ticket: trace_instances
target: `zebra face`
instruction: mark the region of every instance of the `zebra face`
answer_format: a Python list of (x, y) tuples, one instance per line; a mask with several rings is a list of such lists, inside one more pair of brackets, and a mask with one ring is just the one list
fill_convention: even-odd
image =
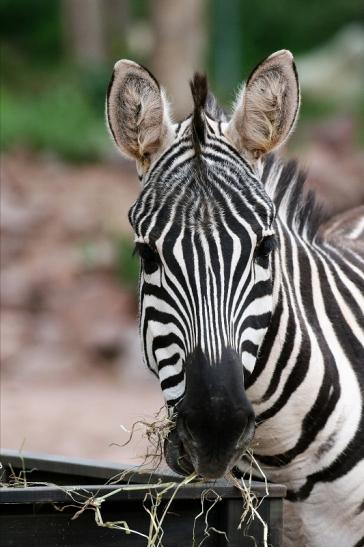
[[(273, 206), (247, 164), (229, 147), (224, 138), (206, 132), (204, 148), (197, 161), (192, 144), (185, 156), (168, 169), (174, 146), (165, 153), (146, 178), (143, 192), (130, 211), (130, 219), (136, 234), (136, 250), (141, 260), (140, 291), (140, 329), (144, 356), (148, 366), (159, 378), (164, 396), (176, 421), (176, 426), (165, 446), (167, 461), (174, 470), (187, 472), (193, 468), (205, 476), (214, 477), (222, 475), (241, 455), (254, 435), (254, 413), (244, 391), (244, 377), (251, 373), (269, 323), (272, 307), (272, 280), (269, 253), (273, 250), (275, 238), (272, 226), (274, 217)], [(217, 149), (225, 154), (223, 162), (213, 156)]]
[[(193, 114), (178, 126), (171, 123), (163, 93), (154, 79), (145, 69), (129, 61), (118, 61), (109, 90), (107, 112), (110, 130), (117, 144), (124, 153), (135, 158), (143, 190), (128, 214), (136, 237), (136, 249), (141, 261), (140, 286), (140, 331), (145, 362), (158, 378), (175, 426), (165, 444), (165, 455), (170, 468), (185, 475), (193, 470), (206, 478), (217, 478), (230, 470), (244, 452), (254, 436), (254, 412), (244, 390), (244, 379), (253, 371), (272, 313), (272, 252), (275, 246), (274, 223), (274, 208), (259, 178), (258, 158), (270, 149), (267, 134), (277, 143), (285, 139), (292, 126), (295, 116), (285, 120), (270, 120), (273, 102), (290, 113), (291, 94), (287, 92), (293, 81), (292, 56), (287, 52), (278, 52), (259, 67), (251, 77), (231, 121), (227, 121), (208, 92), (205, 78), (196, 75), (191, 87), (195, 106)], [(265, 130), (261, 136), (248, 118), (258, 92), (256, 108), (268, 101), (267, 112), (263, 112), (260, 127)], [(270, 102), (262, 95), (262, 85), (268, 85), (268, 95), (282, 90), (282, 96)], [(278, 86), (283, 82), (287, 83), (284, 91)], [(268, 129), (262, 125), (268, 120)]]

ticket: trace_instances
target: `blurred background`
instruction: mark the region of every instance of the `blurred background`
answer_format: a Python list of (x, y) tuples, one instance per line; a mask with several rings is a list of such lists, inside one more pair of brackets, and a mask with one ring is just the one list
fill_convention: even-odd
[(127, 57), (148, 66), (166, 88), (176, 120), (188, 113), (191, 103), (188, 82), (196, 68), (208, 72), (211, 87), (225, 106), (229, 107), (242, 80), (262, 58), (281, 48), (291, 49), (297, 60), (302, 87), (302, 110), (296, 132), (283, 154), (296, 155), (308, 170), (307, 186), (317, 189), (319, 198), (333, 214), (364, 202), (364, 3), (360, 0), (262, 0), (258, 2), (228, 0), (2, 0), (0, 9), (1, 33), (1, 232), (1, 443), (4, 447), (136, 463), (147, 448), (142, 438), (123, 448), (117, 445), (127, 441), (127, 430), (139, 418), (149, 419), (163, 405), (158, 383), (142, 364), (137, 331), (137, 259), (132, 257), (132, 236), (126, 213), (140, 191), (133, 164), (121, 160), (108, 137), (104, 122), (104, 95), (115, 60)]

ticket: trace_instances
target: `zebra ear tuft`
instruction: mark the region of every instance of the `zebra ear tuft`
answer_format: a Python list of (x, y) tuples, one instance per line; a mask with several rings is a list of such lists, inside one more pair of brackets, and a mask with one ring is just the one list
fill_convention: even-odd
[(115, 65), (112, 77), (108, 89), (106, 101), (106, 120), (111, 134), (119, 150), (126, 156), (134, 159), (141, 163), (143, 167), (147, 167), (153, 156), (163, 151), (169, 142), (172, 131), (167, 102), (163, 91), (156, 80), (148, 70), (132, 61), (126, 60), (120, 60)]
[(296, 68), (292, 54), (286, 50), (282, 50), (273, 54), (255, 68), (239, 95), (233, 116), (226, 129), (225, 133), (227, 137), (241, 153), (245, 154), (252, 162), (264, 154), (283, 144), (293, 129), (298, 113), (300, 101), (300, 93)]

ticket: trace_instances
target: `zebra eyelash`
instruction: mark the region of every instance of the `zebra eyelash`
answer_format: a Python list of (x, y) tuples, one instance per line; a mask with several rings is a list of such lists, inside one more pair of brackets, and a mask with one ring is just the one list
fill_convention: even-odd
[[(140, 242), (136, 242), (133, 252), (133, 256), (137, 255), (140, 257), (144, 264), (155, 264), (160, 265), (160, 258), (156, 250), (146, 243)], [(267, 257), (278, 245), (277, 239), (275, 235), (269, 235), (262, 238), (258, 243), (255, 250), (255, 258), (260, 258)]]
[(146, 243), (140, 242), (136, 242), (133, 253), (133, 256), (138, 255), (143, 265), (144, 270), (146, 274), (151, 274), (156, 271), (160, 264), (160, 258), (156, 250)]
[(278, 247), (278, 241), (275, 235), (269, 235), (264, 237), (258, 242), (258, 243), (255, 250), (255, 259), (264, 258), (268, 257), (271, 252)]

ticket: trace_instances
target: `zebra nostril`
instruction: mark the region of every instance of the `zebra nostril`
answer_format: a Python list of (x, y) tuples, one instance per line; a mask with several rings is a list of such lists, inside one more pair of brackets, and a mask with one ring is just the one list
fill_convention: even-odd
[(165, 441), (164, 446), (164, 452), (166, 461), (170, 468), (177, 473), (183, 475), (188, 475), (194, 471), (194, 468), (188, 453), (186, 449), (175, 428), (170, 434)]

